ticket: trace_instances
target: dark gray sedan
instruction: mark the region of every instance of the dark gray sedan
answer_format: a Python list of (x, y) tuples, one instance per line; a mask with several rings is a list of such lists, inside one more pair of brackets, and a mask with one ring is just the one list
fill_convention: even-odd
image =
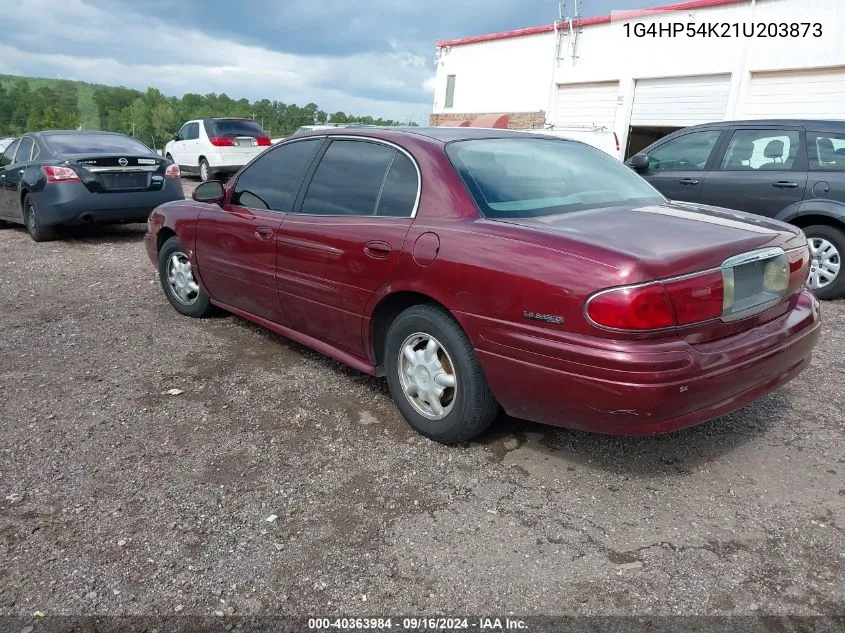
[(35, 241), (55, 239), (58, 226), (91, 223), (104, 224), (145, 222), (152, 209), (166, 202), (184, 199), (179, 167), (133, 138), (122, 134), (94, 131), (49, 131), (25, 134), (9, 144), (0, 157), (0, 221), (23, 223)]

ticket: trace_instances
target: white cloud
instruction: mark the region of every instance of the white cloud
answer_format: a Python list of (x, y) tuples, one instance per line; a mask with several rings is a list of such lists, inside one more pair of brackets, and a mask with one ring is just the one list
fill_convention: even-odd
[(167, 94), (226, 92), (230, 97), (265, 98), (303, 105), (312, 101), (325, 110), (400, 118), (426, 119), (431, 107), (419, 90), (431, 77), (430, 61), (403, 48), (398, 42), (391, 42), (392, 52), (385, 54), (354, 54), (342, 57), (308, 56), (280, 52), (207, 35), (200, 31), (124, 11), (119, 6), (103, 2), (96, 5), (82, 0), (27, 0), (27, 14), (40, 16), (35, 21), (16, 11), (4, 16), (4, 36), (0, 41), (0, 73), (72, 77), (91, 82), (140, 88), (155, 86)]

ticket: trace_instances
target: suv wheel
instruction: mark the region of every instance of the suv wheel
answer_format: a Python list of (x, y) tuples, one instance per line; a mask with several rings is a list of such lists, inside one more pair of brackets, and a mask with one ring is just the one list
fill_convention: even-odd
[(200, 180), (203, 182), (209, 181), (211, 176), (210, 171), (209, 164), (205, 158), (201, 158), (199, 162), (199, 172)]
[(845, 296), (845, 274), (842, 270), (842, 259), (845, 254), (845, 231), (835, 227), (826, 225), (813, 225), (803, 229), (810, 247), (810, 273), (808, 281), (808, 285), (819, 299), (834, 299)]

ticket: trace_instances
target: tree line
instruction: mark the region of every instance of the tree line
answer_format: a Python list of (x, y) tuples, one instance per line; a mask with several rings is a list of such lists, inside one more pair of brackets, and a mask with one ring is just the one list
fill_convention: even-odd
[[(341, 123), (360, 123), (372, 125), (398, 125), (397, 121), (369, 116), (354, 116), (342, 112), (327, 113), (313, 103), (302, 106), (264, 99), (252, 102), (246, 99), (233, 99), (225, 94), (186, 94), (181, 97), (169, 97), (152, 87), (143, 92), (123, 87), (95, 86), (64, 80), (35, 80), (42, 85), (33, 86), (27, 78), (19, 78), (6, 85), (0, 84), (0, 136), (15, 136), (28, 131), (59, 129), (93, 128), (130, 134), (153, 148), (161, 148), (186, 120), (210, 117), (228, 116), (248, 118), (256, 121), (273, 137), (286, 136), (301, 126), (328, 122)], [(80, 102), (87, 102), (88, 111), (81, 113)]]

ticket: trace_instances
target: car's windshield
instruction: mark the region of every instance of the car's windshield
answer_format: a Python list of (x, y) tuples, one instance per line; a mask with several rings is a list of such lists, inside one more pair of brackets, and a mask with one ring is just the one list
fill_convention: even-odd
[(53, 152), (58, 155), (71, 154), (105, 154), (109, 153), (132, 154), (148, 154), (153, 152), (150, 148), (133, 138), (119, 134), (94, 134), (90, 133), (80, 134), (49, 134), (44, 137), (44, 141)]
[(266, 137), (267, 135), (260, 125), (251, 121), (236, 119), (218, 119), (212, 121), (212, 136), (239, 136)]
[(490, 218), (533, 217), (612, 206), (639, 204), (662, 204), (666, 199), (644, 180), (616, 159), (595, 148), (572, 141), (537, 138), (499, 138), (449, 142), (446, 148), (447, 153), (483, 214)]

